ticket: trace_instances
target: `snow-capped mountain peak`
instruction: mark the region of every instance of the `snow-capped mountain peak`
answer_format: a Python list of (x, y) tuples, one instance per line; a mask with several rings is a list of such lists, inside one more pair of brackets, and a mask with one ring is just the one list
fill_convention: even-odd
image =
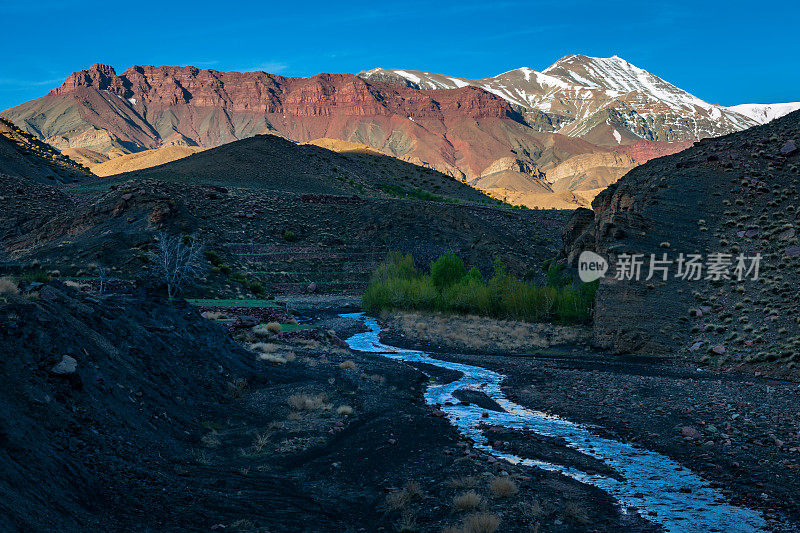
[(614, 145), (637, 140), (690, 140), (721, 135), (760, 124), (799, 108), (800, 104), (746, 105), (727, 108), (709, 103), (616, 55), (604, 58), (574, 54), (563, 57), (542, 71), (521, 67), (488, 78), (472, 79), (404, 69), (373, 69), (359, 74), (363, 79), (396, 83), (423, 89), (454, 89), (469, 85), (479, 87), (508, 101), (530, 116), (533, 126), (543, 131), (552, 131), (575, 137), (581, 137), (599, 144)]
[(615, 55), (608, 58), (598, 58), (579, 55), (571, 55), (559, 60), (543, 72), (547, 74), (578, 86), (607, 89), (621, 93), (639, 92), (674, 106), (682, 106), (690, 110), (695, 106), (708, 110), (713, 106), (689, 93)]

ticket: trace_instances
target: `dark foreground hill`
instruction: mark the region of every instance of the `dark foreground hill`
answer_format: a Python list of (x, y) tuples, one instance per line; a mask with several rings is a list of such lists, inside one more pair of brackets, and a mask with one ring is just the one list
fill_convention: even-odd
[[(391, 531), (411, 523), (436, 531), (459, 520), (450, 507), (454, 497), (463, 492), (452, 480), (465, 478), (486, 492), (489, 481), (503, 475), (515, 480), (515, 497), (487, 499), (487, 506), (509, 530), (520, 530), (532, 520), (521, 503), (538, 498), (551, 503), (535, 517), (545, 525), (562, 524), (570, 515), (568, 502), (581, 501), (579, 519), (591, 522), (597, 531), (654, 531), (638, 516), (622, 513), (602, 491), (556, 474), (492, 461), (476, 453), (444, 418), (438, 417), (422, 399), (426, 376), (415, 368), (380, 357), (345, 350), (336, 336), (319, 329), (297, 338), (276, 337), (251, 352), (229, 338), (227, 331), (188, 306), (138, 297), (107, 296), (77, 291), (57, 282), (42, 285), (22, 283), (18, 295), (6, 285), (0, 293), (0, 409), (0, 531), (268, 531), (293, 532)], [(253, 340), (253, 333), (239, 329), (236, 337)], [(582, 522), (561, 529), (580, 531)]]
[(103, 522), (102, 512), (136, 513), (137, 496), (147, 481), (158, 485), (158, 473), (152, 470), (162, 454), (189, 453), (192, 432), (198, 431), (198, 416), (212, 417), (224, 411), (230, 400), (226, 382), (253, 374), (252, 359), (217, 327), (201, 319), (193, 309), (131, 299), (98, 300), (62, 286), (43, 286), (35, 300), (11, 293), (0, 294), (0, 343), (3, 347), (1, 401), (4, 416), (0, 428), (0, 469), (3, 473), (0, 484), (3, 531), (78, 531)]
[[(574, 265), (581, 250), (590, 249), (611, 257), (612, 273), (601, 282), (597, 296), (594, 335), (596, 345), (624, 352), (686, 353), (725, 365), (779, 361), (792, 368), (800, 362), (797, 287), (800, 280), (800, 248), (798, 244), (800, 169), (800, 113), (796, 112), (768, 124), (723, 137), (703, 141), (682, 153), (652, 161), (638, 168), (600, 194), (593, 203), (594, 214), (586, 210), (577, 211), (565, 233), (565, 257)], [(679, 254), (702, 254), (706, 264), (710, 253), (726, 254), (732, 263), (727, 274), (731, 279), (707, 279), (711, 273), (704, 269), (699, 281), (676, 279), (677, 265), (673, 264), (667, 282), (659, 276), (645, 281), (650, 254), (664, 255), (676, 261)], [(613, 267), (622, 253), (641, 253), (647, 258), (641, 282), (613, 279)], [(735, 269), (739, 253), (749, 257), (761, 254), (759, 280), (736, 280)]]
[(113, 270), (114, 276), (137, 283), (150, 278), (147, 254), (158, 231), (196, 235), (220, 260), (208, 265), (204, 282), (221, 296), (247, 294), (251, 284), (260, 282), (270, 294), (304, 292), (311, 286), (316, 292), (359, 294), (372, 271), (390, 250), (412, 252), (424, 265), (446, 250), (452, 250), (489, 274), (494, 256), (499, 255), (517, 275), (539, 270), (542, 261), (558, 252), (555, 244), (564, 216), (559, 212), (512, 209), (445, 175), (384, 156), (365, 154), (339, 154), (314, 146), (301, 146), (273, 136), (257, 136), (196, 154), (168, 164), (110, 179), (98, 179), (71, 187), (34, 190), (11, 178), (0, 180), (0, 205), (6, 206), (9, 225), (2, 235), (7, 261), (21, 270), (37, 260), (43, 269), (71, 277), (91, 277), (93, 265), (103, 265)]

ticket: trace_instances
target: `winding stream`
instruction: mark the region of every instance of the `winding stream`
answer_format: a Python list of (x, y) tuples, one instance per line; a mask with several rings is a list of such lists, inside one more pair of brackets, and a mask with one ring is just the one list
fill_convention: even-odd
[[(422, 351), (408, 350), (382, 344), (379, 339), (380, 327), (376, 320), (361, 313), (351, 313), (340, 316), (364, 321), (369, 331), (352, 336), (345, 341), (353, 350), (373, 353), (401, 361), (420, 362), (463, 373), (461, 378), (446, 384), (431, 383), (424, 395), (428, 404), (440, 406), (449, 420), (465, 436), (473, 440), (475, 449), (513, 463), (560, 473), (582, 482), (596, 486), (613, 496), (625, 511), (630, 507), (637, 508), (647, 520), (662, 525), (667, 531), (704, 533), (714, 531), (747, 533), (766, 530), (766, 523), (757, 511), (728, 504), (722, 494), (693, 472), (667, 457), (636, 446), (601, 437), (591, 432), (591, 428), (551, 415), (527, 409), (506, 399), (499, 388), (504, 375), (476, 366), (439, 360)], [(572, 467), (524, 458), (494, 450), (480, 429), (485, 425), (503, 426), (511, 429), (526, 430), (548, 437), (561, 437), (573, 449), (603, 462), (622, 476), (621, 481), (602, 474), (585, 472)], [(473, 404), (463, 405), (452, 394), (459, 389), (480, 391), (499, 404), (506, 412), (488, 410)]]

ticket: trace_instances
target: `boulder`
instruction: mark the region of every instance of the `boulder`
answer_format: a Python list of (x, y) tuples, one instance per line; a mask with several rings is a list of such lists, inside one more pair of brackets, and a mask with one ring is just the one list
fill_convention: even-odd
[(54, 366), (51, 370), (51, 373), (58, 375), (67, 375), (74, 374), (77, 370), (77, 360), (70, 356), (64, 355), (59, 363)]
[(681, 428), (681, 435), (684, 437), (694, 439), (698, 438), (702, 435), (696, 428), (689, 426), (685, 426)]
[(236, 325), (238, 327), (246, 328), (250, 328), (254, 327), (259, 324), (259, 320), (255, 317), (246, 315), (242, 315), (237, 318)]
[(789, 140), (782, 146), (780, 150), (780, 154), (784, 156), (790, 156), (796, 153), (798, 149), (796, 144), (794, 140)]

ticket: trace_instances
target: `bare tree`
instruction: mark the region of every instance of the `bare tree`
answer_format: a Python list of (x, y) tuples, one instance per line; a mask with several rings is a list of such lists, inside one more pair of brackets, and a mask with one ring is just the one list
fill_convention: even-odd
[(185, 282), (199, 276), (203, 267), (202, 256), (202, 246), (193, 236), (183, 237), (171, 235), (161, 232), (158, 236), (158, 242), (149, 255), (154, 268), (154, 275), (166, 283), (169, 297), (173, 298), (178, 293)]
[(103, 294), (109, 281), (109, 274), (108, 270), (105, 266), (101, 265), (96, 265), (96, 271), (99, 282), (99, 293)]

